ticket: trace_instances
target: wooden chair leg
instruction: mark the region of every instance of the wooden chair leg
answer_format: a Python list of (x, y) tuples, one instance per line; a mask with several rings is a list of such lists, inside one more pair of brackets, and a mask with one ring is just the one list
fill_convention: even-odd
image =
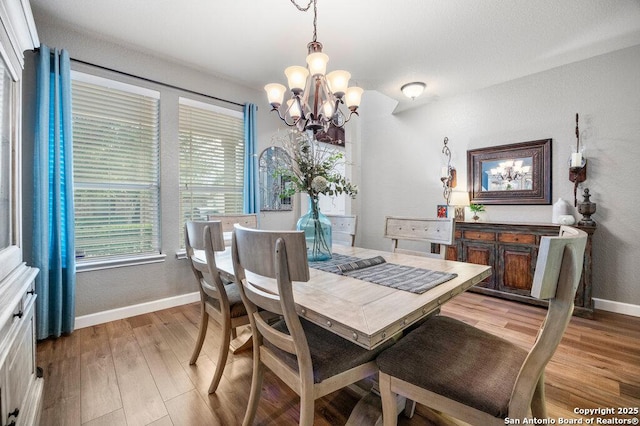
[(547, 418), (546, 404), (545, 399), (545, 388), (544, 371), (540, 377), (536, 385), (532, 399), (531, 404), (532, 417), (536, 418), (541, 419)]
[(398, 413), (397, 408), (397, 396), (391, 390), (390, 376), (379, 371), (379, 390), (382, 403), (383, 419), (383, 426), (396, 426)]
[(230, 340), (231, 330), (228, 324), (221, 324), (221, 329), (222, 335), (218, 352), (218, 359), (217, 357), (215, 372), (209, 387), (208, 392), (210, 394), (215, 392), (218, 386), (222, 376), (226, 363), (228, 357)]
[(201, 301), (201, 311), (199, 329), (198, 337), (196, 343), (189, 362), (190, 365), (194, 365), (197, 361), (198, 358), (205, 339), (208, 326), (209, 315), (206, 311), (205, 304)]
[[(249, 426), (253, 425), (260, 397), (263, 377), (263, 370), (264, 368), (259, 358), (259, 349), (255, 349), (253, 357), (253, 364), (252, 381), (248, 403), (244, 419), (243, 420), (242, 426)], [(260, 348), (257, 344), (255, 347)]]
[(314, 409), (315, 405), (313, 385), (307, 383), (307, 387), (303, 382), (300, 394), (300, 417), (299, 426), (313, 426), (314, 422)]

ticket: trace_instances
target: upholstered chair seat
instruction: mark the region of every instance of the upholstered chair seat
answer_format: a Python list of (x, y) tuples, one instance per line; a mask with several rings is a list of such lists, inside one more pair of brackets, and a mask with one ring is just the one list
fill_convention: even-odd
[[(237, 318), (248, 315), (246, 309), (242, 301), (239, 289), (235, 283), (225, 283), (224, 286), (229, 301), (230, 313), (231, 318)], [(210, 295), (206, 293), (206, 301), (212, 305), (218, 310), (221, 309), (219, 300), (217, 298)]]
[[(305, 333), (310, 352), (313, 371), (314, 383), (320, 383), (325, 380), (375, 359), (380, 352), (389, 347), (393, 342), (389, 341), (371, 351), (356, 345), (337, 335), (302, 318), (300, 322)], [(299, 368), (296, 356), (278, 348), (267, 340), (263, 343), (290, 367), (297, 372)], [(272, 325), (275, 329), (286, 334), (290, 334), (283, 319)]]
[[(490, 414), (494, 417), (506, 418), (513, 384), (527, 355), (527, 351), (501, 338), (447, 316), (434, 316), (378, 357), (378, 366), (381, 371), (402, 380)], [(430, 366), (422, 369), (418, 366)]]

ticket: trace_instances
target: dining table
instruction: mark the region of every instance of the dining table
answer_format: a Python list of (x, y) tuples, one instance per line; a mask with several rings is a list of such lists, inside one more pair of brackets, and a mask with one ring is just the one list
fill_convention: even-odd
[[(320, 262), (310, 262), (310, 279), (306, 282), (293, 282), (293, 292), (297, 312), (302, 317), (366, 349), (374, 349), (388, 340), (400, 338), (403, 331), (438, 311), (442, 305), (491, 275), (491, 267), (484, 265), (349, 246), (334, 245), (332, 249), (334, 254), (343, 258), (358, 259), (381, 259), (384, 263), (409, 267), (418, 270), (435, 271), (450, 274), (451, 278), (421, 293), (412, 292), (360, 279), (344, 274), (327, 271)], [(349, 418), (347, 425), (374, 424), (380, 420), (380, 401), (375, 393), (365, 392)], [(216, 265), (223, 279), (230, 281), (235, 280), (230, 246), (224, 251), (216, 252)], [(254, 285), (274, 294), (278, 293), (276, 279), (248, 276)], [(399, 413), (404, 407), (404, 399), (398, 401)], [(204, 253), (195, 252), (195, 257), (204, 257)]]
[[(419, 256), (388, 252), (358, 247), (333, 245), (332, 249), (335, 254), (363, 259), (382, 257), (387, 263), (455, 274), (455, 277), (420, 294), (398, 289), (319, 269), (310, 266), (310, 279), (306, 282), (295, 282), (293, 290), (297, 310), (300, 316), (350, 341), (367, 349), (375, 348), (412, 325), (436, 311), (445, 303), (491, 275), (491, 266)], [(235, 281), (230, 246), (225, 251), (216, 253), (216, 263), (222, 277), (230, 281)], [(277, 293), (277, 284), (274, 279), (261, 279), (254, 284), (269, 292)], [(196, 256), (204, 255), (196, 252)]]

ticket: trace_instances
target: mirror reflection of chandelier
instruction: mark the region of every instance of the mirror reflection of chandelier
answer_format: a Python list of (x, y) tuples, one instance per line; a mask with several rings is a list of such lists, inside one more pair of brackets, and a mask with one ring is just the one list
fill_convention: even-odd
[[(322, 52), (322, 44), (317, 41), (316, 27), (317, 23), (317, 0), (313, 0), (314, 13), (313, 32), (313, 41), (308, 44), (307, 67), (299, 66), (292, 66), (285, 69), (285, 74), (287, 78), (291, 97), (282, 108), (286, 89), (284, 85), (276, 83), (267, 84), (264, 88), (266, 92), (273, 111), (277, 112), (281, 120), (291, 127), (296, 127), (300, 130), (311, 130), (314, 134), (321, 130), (326, 132), (331, 124), (341, 128), (354, 114), (358, 115), (357, 110), (360, 104), (363, 89), (359, 87), (348, 87), (351, 76), (349, 72), (342, 70), (333, 71), (325, 75), (329, 57)], [(340, 104), (346, 104), (350, 112), (346, 118), (340, 109)], [(311, 5), (311, 0), (305, 9), (290, 0), (300, 11), (306, 11)]]
[(530, 189), (531, 183), (531, 165), (523, 165), (523, 160), (507, 160), (498, 164), (498, 167), (489, 169), (489, 174), (491, 185), (502, 189), (511, 189), (515, 190), (522, 189)]

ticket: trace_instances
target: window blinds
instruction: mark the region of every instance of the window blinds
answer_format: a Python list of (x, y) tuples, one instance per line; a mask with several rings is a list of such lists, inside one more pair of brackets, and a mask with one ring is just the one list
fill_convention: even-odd
[(244, 152), (244, 139), (243, 116), (241, 112), (218, 107), (184, 98), (179, 99), (180, 187), (180, 212), (182, 220), (180, 227), (181, 247), (184, 247), (184, 237), (183, 228), (184, 222), (192, 220), (207, 220), (207, 215), (232, 214), (242, 213), (243, 204)]
[(76, 231), (76, 249), (78, 257), (95, 258), (160, 253), (159, 214), (159, 93), (149, 90), (78, 73), (73, 73), (72, 88), (75, 223)]

